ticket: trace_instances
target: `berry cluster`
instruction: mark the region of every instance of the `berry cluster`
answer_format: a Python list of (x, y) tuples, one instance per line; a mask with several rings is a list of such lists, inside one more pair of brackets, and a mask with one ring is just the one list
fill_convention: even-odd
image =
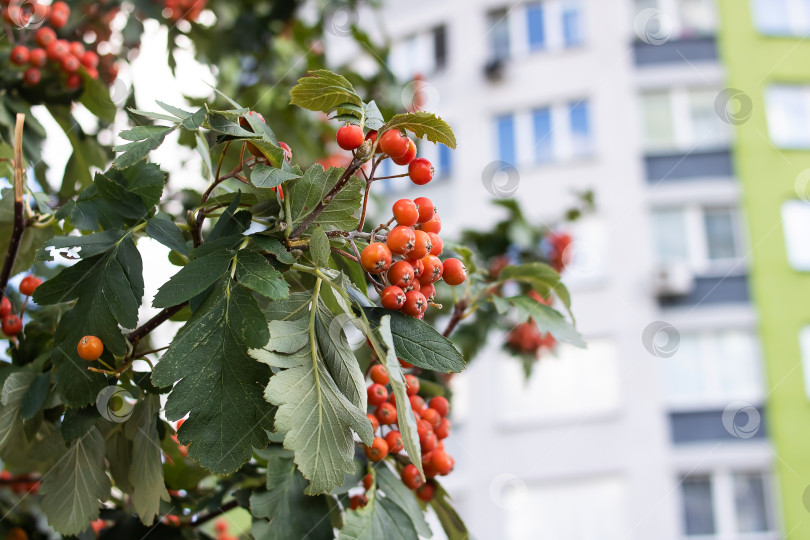
[(32, 275), (24, 277), (20, 283), (19, 290), (20, 294), (26, 297), (25, 301), (20, 311), (19, 315), (13, 313), (13, 307), (11, 302), (8, 297), (4, 295), (0, 301), (0, 318), (2, 330), (5, 335), (11, 338), (16, 337), (23, 329), (23, 323), (21, 317), (23, 314), (29, 297), (33, 294), (35, 289), (42, 283), (42, 279)]
[[(418, 378), (412, 374), (406, 374), (407, 394), (416, 420), (422, 456), (422, 464), (425, 475), (428, 481), (424, 483), (416, 466), (409, 463), (403, 467), (400, 474), (404, 484), (416, 492), (417, 497), (426, 502), (431, 500), (435, 491), (435, 485), (432, 479), (438, 475), (447, 475), (454, 469), (455, 461), (444, 449), (443, 440), (448, 437), (451, 430), (451, 423), (447, 416), (450, 408), (448, 400), (441, 396), (432, 397), (428, 403), (418, 394), (420, 386)], [(399, 454), (404, 448), (402, 437), (397, 425), (397, 414), (394, 393), (388, 390), (389, 377), (384, 367), (380, 364), (374, 364), (369, 373), (372, 383), (367, 387), (368, 402), (375, 412), (367, 414), (375, 436), (371, 446), (365, 447), (365, 453), (370, 461), (381, 461), (389, 455)], [(355, 495), (351, 500), (351, 508), (355, 509), (365, 505), (366, 501), (365, 495)], [(363, 480), (366, 492), (371, 488), (372, 478), (368, 476)], [(402, 367), (412, 367), (401, 360)]]
[[(508, 334), (506, 340), (506, 346), (517, 354), (524, 354), (538, 356), (544, 350), (551, 350), (556, 346), (557, 342), (552, 333), (542, 333), (531, 318), (529, 321), (516, 325)], [(536, 291), (532, 290), (527, 294), (537, 301), (546, 305), (550, 305), (551, 301), (542, 297)]]
[(2, 0), (6, 6), (2, 12), (5, 19), (23, 29), (30, 23), (47, 21), (48, 25), (37, 28), (32, 37), (38, 47), (30, 48), (23, 43), (31, 38), (30, 32), (23, 32), (20, 37), (21, 44), (16, 45), (10, 52), (10, 62), (14, 65), (26, 68), (22, 74), (23, 82), (28, 86), (37, 86), (43, 78), (42, 70), (47, 70), (55, 76), (64, 78), (64, 86), (69, 90), (76, 90), (81, 86), (82, 80), (79, 71), (81, 67), (93, 78), (98, 78), (99, 57), (95, 51), (86, 50), (81, 41), (70, 41), (58, 38), (56, 31), (64, 27), (70, 15), (70, 8), (64, 1), (58, 1), (49, 6), (39, 4), (34, 0)]
[(206, 6), (207, 0), (162, 0), (163, 8), (163, 15), (172, 21), (185, 20), (189, 22), (195, 22)]

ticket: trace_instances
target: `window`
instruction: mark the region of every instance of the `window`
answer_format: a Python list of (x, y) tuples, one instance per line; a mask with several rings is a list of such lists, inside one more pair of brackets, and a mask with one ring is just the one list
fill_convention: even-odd
[(807, 231), (810, 231), (810, 203), (798, 200), (784, 202), (781, 207), (783, 228), (785, 239), (788, 262), (793, 269), (801, 271), (810, 271), (810, 244), (807, 239)]
[(625, 540), (632, 536), (628, 512), (627, 488), (623, 479), (613, 476), (600, 478), (525, 486), (505, 484), (502, 496), (506, 525), (506, 538), (510, 540), (522, 540), (530, 538), (536, 540)]
[(758, 31), (764, 35), (787, 36), (804, 36), (810, 33), (810, 1), (806, 0), (752, 0), (752, 12), (755, 25)]
[[(497, 117), (495, 129), (498, 137), (498, 159), (515, 165), (532, 163), (543, 164), (591, 156), (595, 153), (590, 115), (590, 106), (588, 100), (582, 100), (556, 104)], [(518, 141), (527, 141), (525, 145), (518, 145)]]
[(506, 9), (489, 12), (490, 39), (491, 57), (497, 61), (514, 56), (519, 56), (536, 51), (557, 51), (579, 46), (584, 43), (584, 24), (580, 2), (573, 0), (544, 0), (522, 4)]
[(498, 387), (504, 405), (498, 408), (499, 419), (505, 426), (525, 428), (525, 422), (530, 421), (574, 422), (580, 419), (614, 413), (618, 408), (620, 401), (620, 377), (615, 345), (612, 341), (603, 339), (589, 340), (587, 350), (564, 344), (557, 346), (556, 357), (548, 357), (536, 365), (531, 378), (527, 382), (520, 362), (511, 358), (503, 359), (498, 368)]
[(418, 75), (424, 75), (432, 73), (445, 68), (447, 61), (446, 30), (445, 26), (440, 26), (428, 31), (410, 36), (393, 44), (389, 57), (389, 64), (393, 73), (402, 80), (409, 80)]
[(768, 128), (771, 140), (777, 147), (789, 149), (803, 149), (810, 148), (810, 131), (807, 130), (807, 126), (810, 121), (810, 86), (796, 85), (772, 85), (766, 91), (766, 107)]
[(770, 490), (768, 475), (760, 471), (735, 471), (719, 470), (708, 474), (690, 475), (681, 478), (680, 489), (682, 514), (682, 530), (685, 539), (697, 537), (703, 540), (741, 540), (750, 538), (760, 540), (774, 540), (778, 537), (774, 528), (769, 494)]
[(744, 255), (738, 221), (738, 215), (736, 209), (726, 206), (706, 206), (691, 205), (683, 207), (655, 209), (652, 214), (653, 235), (658, 261), (662, 265), (681, 262), (698, 274), (725, 273), (735, 268)]
[(707, 149), (727, 147), (730, 141), (731, 133), (729, 125), (724, 122), (716, 112), (715, 103), (719, 90), (693, 89), (675, 89), (668, 92), (652, 92), (642, 96), (642, 112), (644, 143), (647, 150), (651, 152), (684, 152), (696, 149)]
[(764, 386), (758, 341), (752, 331), (741, 329), (720, 329), (701, 331), (681, 332), (677, 351), (671, 357), (663, 359), (667, 404), (671, 410), (684, 411), (722, 409), (731, 402), (740, 400), (752, 403), (761, 403), (764, 396)]
[[(670, 39), (682, 39), (713, 35), (717, 27), (717, 16), (714, 4), (716, 0), (635, 0), (635, 8), (633, 16), (637, 18), (644, 17), (643, 11), (651, 9), (664, 13), (658, 18), (656, 22), (667, 25), (667, 32), (661, 33), (671, 34)], [(636, 20), (650, 25), (653, 21)]]

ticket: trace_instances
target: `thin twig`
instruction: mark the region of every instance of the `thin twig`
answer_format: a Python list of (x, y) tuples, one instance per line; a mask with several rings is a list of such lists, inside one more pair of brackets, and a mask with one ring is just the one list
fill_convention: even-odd
[(197, 518), (187, 523), (187, 526), (197, 527), (206, 523), (239, 506), (238, 500), (234, 499), (224, 504), (217, 509), (205, 513), (199, 514)]
[(157, 314), (143, 325), (127, 335), (128, 340), (132, 343), (135, 343), (147, 335), (182, 309), (188, 302), (184, 302), (184, 303), (164, 309)]
[(356, 257), (340, 249), (330, 245), (330, 249), (334, 252), (339, 254), (355, 262), (355, 263), (359, 263), (359, 259)]
[(4, 295), (12, 272), (25, 226), (23, 191), (24, 172), (23, 167), (23, 131), (25, 115), (19, 112), (16, 116), (16, 122), (14, 134), (14, 216), (13, 227), (8, 249), (0, 278), (0, 294)]
[(445, 337), (449, 337), (449, 336), (455, 329), (459, 323), (464, 317), (464, 312), (467, 306), (467, 302), (465, 298), (457, 302), (454, 307), (453, 312), (447, 326), (442, 335)]

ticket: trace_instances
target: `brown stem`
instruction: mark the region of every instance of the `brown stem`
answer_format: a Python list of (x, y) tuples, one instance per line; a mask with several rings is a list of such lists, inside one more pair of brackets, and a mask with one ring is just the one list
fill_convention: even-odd
[(196, 519), (188, 523), (188, 526), (197, 527), (206, 523), (239, 506), (238, 500), (234, 499), (222, 505), (220, 508), (200, 514)]
[(182, 309), (188, 302), (184, 302), (184, 303), (164, 309), (157, 314), (143, 325), (127, 335), (128, 340), (132, 343), (134, 343), (147, 335)]
[(359, 263), (359, 259), (353, 255), (350, 254), (340, 249), (330, 245), (330, 249), (334, 252), (339, 254), (355, 262), (355, 263)]
[(445, 337), (449, 337), (449, 336), (455, 329), (463, 317), (464, 312), (467, 306), (467, 299), (463, 299), (455, 304), (451, 318), (449, 322), (442, 335)]
[(0, 278), (0, 294), (4, 295), (12, 272), (25, 226), (23, 191), (23, 183), (24, 177), (22, 140), (25, 115), (19, 112), (16, 116), (16, 122), (14, 134), (14, 208), (13, 227), (8, 249)]
[(315, 207), (309, 215), (291, 233), (290, 238), (294, 239), (298, 237), (310, 227), (331, 202), (336, 195), (345, 187), (349, 180), (354, 174), (364, 163), (354, 158), (343, 174), (334, 186), (320, 202)]
[(27, 483), (32, 482), (37, 482), (41, 480), (41, 476), (34, 474), (25, 474), (21, 475), (17, 475), (6, 478), (0, 478), (0, 485), (11, 485)]
[(365, 223), (366, 214), (370, 190), (373, 180), (369, 179), (366, 184), (362, 208), (362, 212), (358, 226), (356, 230), (359, 232), (362, 231)]

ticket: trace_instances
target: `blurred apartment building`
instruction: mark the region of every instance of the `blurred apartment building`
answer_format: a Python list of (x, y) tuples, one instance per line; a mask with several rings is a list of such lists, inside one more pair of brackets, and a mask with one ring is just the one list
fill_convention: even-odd
[[(458, 469), (445, 481), (472, 533), (479, 539), (603, 540), (765, 540), (810, 538), (810, 333), (810, 277), (810, 41), (810, 0), (551, 0), (509, 3), (495, 0), (384, 2), (380, 14), (358, 13), (356, 23), (370, 27), (381, 21), (393, 46), (387, 63), (404, 82), (418, 77), (422, 107), (440, 115), (455, 128), (458, 150), (425, 144), (420, 152), (436, 164), (439, 178), (419, 192), (437, 202), (447, 231), (486, 227), (503, 217), (490, 201), (511, 194), (536, 224), (554, 223), (582, 189), (594, 189), (598, 211), (573, 226), (573, 260), (563, 277), (572, 292), (578, 327), (589, 343), (587, 351), (561, 345), (556, 356), (541, 359), (531, 380), (525, 383), (519, 363), (502, 352), (500, 335), (458, 380), (454, 434), (449, 441)], [(414, 84), (402, 94), (403, 107), (412, 103)]]

